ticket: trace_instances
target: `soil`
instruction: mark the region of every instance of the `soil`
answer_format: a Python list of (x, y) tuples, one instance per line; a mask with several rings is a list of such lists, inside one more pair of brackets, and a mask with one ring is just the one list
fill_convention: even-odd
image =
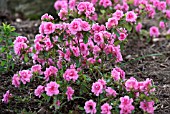
[[(158, 38), (158, 40), (154, 42), (148, 43), (147, 44), (145, 39), (143, 39), (131, 38), (125, 46), (124, 51), (122, 52), (125, 64), (122, 64), (122, 68), (126, 71), (126, 76), (127, 78), (133, 76), (137, 78), (139, 80), (144, 80), (147, 78), (152, 78), (154, 82), (154, 83), (157, 87), (156, 91), (156, 95), (159, 100), (159, 103), (155, 105), (155, 114), (166, 114), (170, 113), (170, 41), (165, 38)], [(21, 99), (19, 102), (15, 101), (14, 97), (8, 105), (7, 105), (1, 102), (0, 103), (0, 113), (2, 114), (9, 113), (13, 113), (20, 112), (24, 113), (24, 109), (31, 112), (40, 113), (51, 113), (47, 111), (48, 109), (48, 104), (38, 104), (38, 99), (32, 94), (31, 93), (35, 88), (38, 84), (34, 83), (34, 85), (29, 85), (28, 88), (30, 89), (23, 89), (19, 91), (18, 89), (11, 85), (11, 79), (13, 75), (14, 74), (6, 73), (8, 74), (1, 75), (0, 85), (0, 99), (2, 99), (2, 97), (5, 91), (9, 90), (16, 96)], [(16, 32), (21, 33), (19, 34), (27, 37), (32, 40), (34, 37), (38, 32), (38, 27), (40, 23), (40, 21), (28, 21), (30, 20), (23, 21), (21, 20), (17, 22), (10, 22), (11, 24), (12, 25), (16, 27)]]

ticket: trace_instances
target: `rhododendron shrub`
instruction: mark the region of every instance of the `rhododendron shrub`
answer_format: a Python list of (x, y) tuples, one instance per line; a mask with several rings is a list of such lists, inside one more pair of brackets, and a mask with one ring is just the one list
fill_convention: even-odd
[[(46, 100), (54, 112), (62, 112), (63, 107), (69, 106), (71, 102), (72, 109), (82, 111), (93, 114), (98, 113), (108, 114), (115, 113), (127, 114), (141, 111), (149, 113), (153, 113), (154, 102), (156, 101), (155, 94), (154, 95), (155, 88), (154, 84), (150, 78), (143, 81), (138, 81), (135, 77), (127, 78), (124, 70), (119, 67), (120, 62), (124, 60), (121, 53), (122, 45), (126, 40), (132, 31), (133, 26), (137, 32), (141, 31), (142, 25), (138, 20), (141, 11), (144, 6), (138, 4), (154, 4), (153, 1), (148, 3), (136, 1), (134, 0), (134, 6), (140, 6), (141, 8), (137, 10), (128, 10), (132, 7), (125, 1), (119, 4), (119, 0), (110, 1), (112, 0), (93, 0), (90, 2), (79, 2), (75, 0), (70, 0), (69, 3), (66, 1), (56, 1), (54, 6), (58, 13), (60, 21), (55, 20), (51, 15), (45, 14), (41, 17), (42, 22), (39, 28), (39, 33), (35, 37), (33, 46), (31, 45), (25, 37), (21, 36), (17, 37), (14, 43), (14, 49), (17, 55), (21, 56), (21, 60), (25, 60), (25, 57), (32, 57), (28, 60), (33, 62), (31, 69), (26, 69), (16, 72), (12, 78), (12, 85), (18, 88), (32, 82), (37, 82), (37, 86), (34, 90), (34, 94), (37, 99)], [(160, 34), (157, 27), (152, 27), (151, 32), (150, 32), (154, 38)], [(164, 2), (163, 5), (159, 6), (159, 9), (164, 9)], [(102, 21), (99, 16), (104, 16)], [(101, 9), (106, 7), (106, 11)], [(159, 25), (163, 28), (163, 23)], [(5, 95), (3, 99), (7, 99)], [(145, 106), (149, 104), (149, 108)], [(15, 45), (19, 45), (23, 44), (18, 47)]]

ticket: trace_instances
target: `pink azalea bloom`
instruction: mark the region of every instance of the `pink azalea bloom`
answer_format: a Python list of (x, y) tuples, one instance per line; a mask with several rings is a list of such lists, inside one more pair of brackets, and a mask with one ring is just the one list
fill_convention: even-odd
[(71, 10), (75, 9), (76, 4), (76, 0), (69, 0), (69, 7)]
[(12, 85), (16, 86), (14, 87), (19, 87), (20, 85), (20, 76), (19, 78), (18, 74), (14, 74), (14, 76), (12, 78)]
[(121, 32), (120, 35), (121, 36), (117, 38), (121, 41), (125, 40), (125, 39), (127, 36), (127, 34)]
[(80, 52), (79, 47), (72, 46), (71, 49), (75, 57), (76, 55), (76, 57), (80, 56)]
[(104, 91), (102, 91), (103, 89), (103, 85), (99, 82), (94, 82), (96, 83), (93, 83), (91, 92), (92, 91), (96, 96), (100, 96), (98, 95)]
[(63, 75), (63, 78), (67, 81), (73, 80), (74, 82), (78, 79), (79, 75), (78, 77), (78, 71), (77, 73), (76, 69), (67, 69)]
[(137, 16), (134, 12), (135, 11), (128, 11), (126, 14), (126, 21), (129, 22), (136, 22)]
[(124, 11), (118, 10), (117, 9), (115, 13), (113, 13), (113, 17), (114, 17), (118, 20), (120, 20), (123, 16), (123, 12)]
[(105, 8), (111, 6), (112, 6), (112, 4), (111, 0), (100, 0), (99, 5), (105, 6), (103, 7)]
[(106, 81), (102, 78), (103, 79), (98, 79), (98, 82), (100, 82), (105, 90), (106, 86)]
[(70, 61), (70, 58), (71, 54), (70, 49), (66, 49), (66, 53), (64, 55), (64, 59), (67, 59), (65, 60)]
[(44, 45), (43, 45), (38, 42), (36, 42), (35, 45), (35, 50), (38, 52), (43, 51), (43, 49)]
[(12, 95), (8, 89), (8, 92), (7, 90), (5, 94), (3, 94), (3, 96), (2, 103), (3, 101), (6, 105), (9, 101), (10, 97), (12, 97)]
[(67, 87), (67, 89), (66, 93), (68, 101), (72, 100), (73, 98), (72, 97), (74, 93), (74, 91), (71, 87)]
[(166, 16), (169, 20), (170, 18), (170, 10), (166, 10), (165, 14), (166, 12)]
[(125, 96), (120, 98), (121, 104), (119, 106), (120, 109), (121, 107), (120, 114), (128, 114), (132, 112), (133, 109), (134, 111), (134, 106), (132, 105), (133, 101), (133, 99), (131, 98), (128, 97), (130, 96)]
[(40, 70), (43, 69), (40, 67), (42, 66), (38, 64), (31, 67), (31, 72), (34, 73), (32, 72), (36, 73), (40, 74), (40, 75), (44, 73)]
[(95, 113), (97, 112), (96, 107), (96, 103), (92, 100), (88, 100), (90, 101), (86, 101), (85, 104), (84, 108), (86, 113), (96, 114)]
[(47, 14), (49, 13), (45, 13), (45, 14), (41, 16), (41, 19), (42, 21), (47, 20), (51, 20), (49, 21), (54, 20), (53, 16)]
[(119, 72), (120, 72), (120, 77), (123, 79), (125, 79), (125, 72), (120, 68), (116, 67), (115, 70)]
[(26, 43), (21, 42), (17, 42), (19, 43), (14, 44), (14, 51), (16, 55), (21, 55), (22, 50), (26, 49), (28, 47)]
[(46, 94), (49, 96), (58, 95), (59, 94), (59, 90), (58, 89), (60, 85), (55, 82), (50, 82), (50, 84), (49, 82), (45, 88)]
[(91, 28), (88, 22), (84, 21), (81, 22), (81, 27), (83, 31), (89, 31)]
[(106, 22), (106, 28), (111, 29), (113, 27), (117, 26), (118, 24), (118, 19), (115, 17), (111, 17), (113, 18), (110, 18), (109, 17), (108, 22)]
[(30, 80), (32, 76), (32, 75), (31, 71), (27, 70), (21, 70), (23, 71), (19, 71), (20, 79), (24, 85), (25, 84), (27, 83), (25, 82), (30, 82)]
[(70, 33), (75, 35), (78, 31), (81, 31), (81, 22), (75, 19), (69, 24), (68, 29), (72, 32)]
[(121, 54), (120, 45), (119, 45), (115, 47), (114, 48), (114, 52), (113, 53), (116, 57), (116, 63), (122, 61), (123, 61), (122, 55)]
[(51, 38), (46, 38), (44, 42), (45, 44), (46, 51), (49, 51), (52, 47), (53, 49), (53, 45), (50, 39)]
[(43, 29), (45, 35), (46, 34), (50, 34), (54, 32), (55, 30), (55, 24), (54, 24), (51, 22), (43, 22), (44, 26), (44, 31)]
[(52, 66), (48, 67), (50, 68), (46, 68), (46, 71), (44, 73), (45, 77), (43, 78), (47, 81), (48, 81), (50, 76), (56, 76), (58, 71), (58, 69), (56, 67)]
[(150, 102), (145, 101), (141, 101), (143, 102), (140, 102), (140, 108), (145, 112), (149, 113), (150, 114), (154, 114), (154, 101), (148, 101)]
[(170, 4), (170, 0), (166, 0), (166, 2), (169, 6)]
[(125, 86), (127, 91), (136, 90), (138, 89), (138, 83), (136, 79), (132, 77), (125, 82)]
[(142, 24), (140, 23), (138, 23), (136, 27), (136, 31), (139, 32), (140, 32), (141, 28), (142, 28)]
[(164, 1), (160, 1), (158, 6), (158, 10), (165, 10), (166, 8), (166, 2)]
[(42, 93), (44, 92), (44, 86), (40, 85), (35, 89), (34, 93), (36, 97), (37, 95), (40, 99)]
[(99, 33), (95, 33), (94, 36), (94, 42), (98, 44), (100, 44), (104, 42), (103, 35), (100, 31)]
[(22, 36), (18, 36), (18, 38), (17, 36), (14, 42), (14, 44), (21, 42), (24, 43), (28, 41), (26, 37)]
[(165, 28), (165, 23), (162, 21), (160, 21), (159, 26), (162, 30), (163, 29)]
[(87, 56), (89, 53), (88, 49), (88, 45), (83, 43), (80, 43), (80, 47), (81, 53), (83, 56)]
[(123, 5), (122, 10), (127, 12), (129, 9), (129, 8), (128, 4), (124, 2)]
[(158, 37), (160, 34), (159, 30), (156, 26), (152, 26), (150, 29), (150, 36), (153, 37)]
[(118, 72), (114, 67), (112, 71), (111, 70), (111, 75), (115, 81), (121, 80), (120, 79), (120, 72)]
[(67, 9), (67, 2), (68, 1), (64, 0), (59, 1), (61, 0), (57, 0), (54, 5), (54, 8), (57, 10), (63, 9)]
[(112, 96), (116, 97), (117, 93), (115, 90), (110, 87), (106, 87), (108, 88), (104, 91), (106, 91), (106, 96)]
[(86, 11), (87, 5), (86, 7), (86, 2), (80, 2), (77, 6), (77, 8), (79, 12), (80, 13)]
[(66, 9), (61, 9), (59, 13), (58, 12), (58, 17), (59, 15), (60, 19), (64, 21), (67, 20), (68, 10)]
[(101, 114), (111, 114), (111, 111), (110, 110), (112, 109), (112, 105), (111, 107), (108, 103), (106, 103), (102, 105), (101, 108)]

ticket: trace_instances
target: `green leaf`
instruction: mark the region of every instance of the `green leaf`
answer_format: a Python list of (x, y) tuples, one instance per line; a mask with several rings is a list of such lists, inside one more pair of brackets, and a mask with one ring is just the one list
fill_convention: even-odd
[(116, 34), (117, 37), (121, 37), (120, 36), (119, 32), (115, 29), (113, 27), (112, 31)]
[(86, 44), (88, 41), (88, 37), (85, 33), (83, 40), (84, 43)]
[(131, 27), (130, 23), (125, 23), (124, 26), (129, 32), (132, 30), (132, 25)]
[(24, 61), (27, 62), (28, 62), (29, 59), (27, 55), (25, 53), (24, 57)]
[(1, 53), (3, 53), (6, 49), (7, 48), (3, 47), (1, 49)]
[(1, 61), (1, 66), (4, 66), (6, 63), (6, 61)]
[(48, 96), (44, 93), (42, 95), (47, 102), (49, 102), (51, 98), (52, 97)]
[(79, 58), (76, 58), (75, 62), (76, 60), (76, 66), (77, 68), (80, 67), (81, 63), (79, 62)]

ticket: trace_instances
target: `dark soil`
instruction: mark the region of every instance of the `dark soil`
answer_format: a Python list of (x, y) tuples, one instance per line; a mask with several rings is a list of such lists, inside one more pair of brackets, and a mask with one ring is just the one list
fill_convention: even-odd
[[(126, 71), (126, 77), (130, 77), (133, 76), (137, 78), (139, 80), (144, 80), (147, 78), (152, 78), (154, 82), (154, 83), (157, 87), (156, 91), (156, 95), (159, 100), (159, 103), (155, 105), (155, 113), (158, 114), (166, 114), (170, 113), (170, 40), (164, 39), (166, 38), (159, 38), (158, 41), (150, 43), (146, 43), (145, 39), (138, 39), (132, 38), (134, 39), (129, 39), (128, 43), (125, 46), (125, 50), (122, 52), (125, 63), (126, 64), (122, 64), (122, 68)], [(31, 112), (40, 113), (48, 113), (50, 112), (46, 111), (48, 104), (39, 104), (38, 101), (37, 97), (30, 93), (33, 92), (37, 84), (35, 82), (34, 85), (28, 85), (28, 89), (24, 89), (20, 90), (11, 85), (11, 79), (13, 75), (14, 74), (8, 74), (8, 73), (4, 75), (1, 75), (0, 85), (0, 99), (2, 99), (3, 94), (8, 90), (10, 90), (13, 95), (17, 96), (21, 99), (20, 101), (16, 101), (14, 97), (11, 101), (10, 104), (7, 105), (1, 102), (0, 103), (0, 113), (2, 114), (9, 113), (24, 112), (24, 109)], [(37, 35), (38, 31), (38, 27), (40, 23), (40, 21), (23, 21), (19, 22), (11, 22), (11, 25), (15, 26), (17, 30), (17, 32), (24, 36), (28, 37), (31, 40), (33, 40), (36, 33)]]

